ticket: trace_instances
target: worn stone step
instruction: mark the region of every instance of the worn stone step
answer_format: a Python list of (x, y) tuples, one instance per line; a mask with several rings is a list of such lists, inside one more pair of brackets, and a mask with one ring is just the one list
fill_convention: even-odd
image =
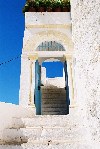
[(38, 126), (36, 127), (41, 126), (45, 126), (43, 127), (47, 126), (51, 127), (56, 126), (64, 126), (62, 127), (66, 126), (68, 128), (72, 127), (76, 127), (78, 124), (76, 119), (74, 118), (75, 119), (71, 119), (71, 115), (56, 115), (58, 116), (52, 115), (41, 116), (43, 115), (39, 116), (34, 116), (34, 118), (20, 118), (22, 119), (18, 118), (13, 118), (12, 121), (12, 126), (13, 124), (12, 128), (18, 128), (31, 127), (36, 126), (34, 127)]
[(59, 108), (57, 107), (62, 108), (67, 108), (67, 105), (65, 104), (59, 104), (55, 103), (57, 104), (53, 103), (47, 104), (49, 103), (45, 104), (42, 104), (42, 108)]
[(3, 140), (1, 140), (5, 143), (12, 144), (18, 144), (27, 143), (29, 139), (29, 138), (33, 140), (37, 140), (37, 139), (41, 140), (46, 139), (54, 140), (54, 139), (58, 140), (75, 139), (75, 138), (80, 139), (82, 139), (82, 133), (83, 129), (81, 127), (79, 128), (76, 127), (76, 130), (75, 128), (71, 128), (69, 129), (65, 127), (27, 127), (29, 128), (13, 129), (6, 129), (4, 132), (3, 136)]
[(46, 142), (48, 143), (42, 142), (44, 143), (39, 142), (41, 143), (34, 143), (28, 142), (30, 143), (22, 144), (21, 146), (17, 145), (0, 145), (0, 149), (99, 149), (99, 146), (97, 145), (90, 144), (87, 142), (76, 140), (77, 141), (71, 141), (73, 140), (69, 141), (66, 140), (62, 141), (64, 142), (58, 141), (54, 143), (51, 142), (51, 140), (49, 141)]
[(58, 89), (60, 90), (47, 90), (49, 89), (43, 90), (44, 89), (41, 90), (43, 94), (53, 94), (51, 93), (56, 94), (66, 94), (66, 90), (65, 89), (63, 90)]
[(56, 99), (52, 100), (46, 99), (42, 99), (42, 104), (66, 104), (66, 100), (54, 100)]
[(63, 94), (53, 94), (49, 93), (51, 94), (42, 94), (42, 99), (50, 99), (54, 100), (52, 99), (65, 100), (66, 98), (66, 94), (61, 95)]
[(60, 107), (55, 107), (57, 108), (53, 107), (48, 107), (50, 108), (46, 107), (41, 109), (43, 110), (42, 111), (46, 112), (44, 111), (49, 112), (49, 111), (54, 112), (63, 112), (67, 111), (67, 106), (66, 108)]
[(47, 90), (52, 91), (60, 91), (58, 90), (63, 91), (66, 89), (64, 88), (52, 87), (47, 86), (45, 87), (46, 86), (41, 86), (41, 90), (45, 91), (49, 91)]
[(23, 149), (23, 147), (19, 145), (0, 145), (0, 149)]
[[(84, 143), (80, 143), (82, 142), (78, 143), (74, 142), (74, 143), (71, 141), (70, 140), (68, 144), (68, 142), (63, 144), (61, 142), (61, 144), (58, 142), (54, 143), (56, 144), (50, 144), (49, 141), (47, 145), (36, 144), (38, 145), (29, 144), (31, 145), (27, 144), (26, 143), (26, 148), (31, 149), (100, 149), (98, 148), (94, 148), (90, 143), (90, 145), (87, 143), (88, 144)], [(22, 146), (25, 147), (25, 145)], [(31, 146), (30, 147), (30, 148), (27, 147)]]
[(57, 112), (53, 111), (54, 112), (50, 111), (44, 111), (43, 110), (42, 115), (67, 115), (67, 111), (62, 112), (64, 111), (55, 111)]

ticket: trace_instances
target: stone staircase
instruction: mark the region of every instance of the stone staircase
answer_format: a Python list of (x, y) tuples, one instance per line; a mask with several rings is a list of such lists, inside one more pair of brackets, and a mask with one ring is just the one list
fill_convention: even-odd
[(88, 138), (86, 134), (87, 130), (87, 126), (82, 122), (80, 121), (80, 117), (78, 113), (76, 107), (76, 111), (73, 107), (70, 111), (70, 114), (67, 114), (66, 107), (67, 107), (66, 102), (66, 92), (64, 88), (59, 88), (51, 86), (45, 87), (44, 85), (42, 88), (41, 86), (42, 94), (42, 114), (44, 115), (34, 115), (31, 117), (13, 117), (12, 120), (12, 125), (5, 129), (4, 128), (2, 138), (0, 138), (0, 149), (100, 149), (98, 148), (93, 148), (91, 143), (90, 145)]
[(69, 115), (61, 116), (63, 115), (58, 116), (54, 115), (47, 115), (43, 116), (35, 116), (32, 118), (13, 118), (12, 121), (12, 127), (10, 128), (5, 129), (3, 134), (3, 138), (4, 139), (0, 140), (0, 149), (91, 149), (91, 145), (87, 145), (84, 139), (84, 134), (85, 128), (84, 130), (82, 126), (79, 126), (77, 119), (73, 119), (73, 116)]
[(66, 97), (66, 92), (65, 88), (59, 88), (52, 86), (50, 86), (46, 87), (48, 86), (43, 86), (42, 88), (41, 86), (42, 98), (42, 109), (41, 107), (42, 111), (42, 115), (65, 115), (67, 114), (67, 110)]

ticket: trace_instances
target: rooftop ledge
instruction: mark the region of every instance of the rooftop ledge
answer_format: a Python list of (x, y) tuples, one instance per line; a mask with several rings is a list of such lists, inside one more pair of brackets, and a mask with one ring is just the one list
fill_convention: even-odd
[(48, 25), (53, 24), (63, 25), (65, 24), (70, 25), (71, 23), (71, 13), (69, 12), (26, 12), (25, 15), (25, 25), (26, 27), (32, 25), (46, 25), (44, 24)]

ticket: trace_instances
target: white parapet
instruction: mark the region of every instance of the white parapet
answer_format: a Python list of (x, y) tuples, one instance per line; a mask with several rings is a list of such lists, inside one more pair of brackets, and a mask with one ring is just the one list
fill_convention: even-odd
[(64, 24), (62, 25), (66, 24), (70, 24), (71, 23), (71, 19), (70, 14), (71, 16), (70, 12), (56, 12), (58, 13), (54, 12), (41, 12), (43, 13), (39, 12), (38, 13), (34, 12), (26, 12), (25, 15), (25, 26), (27, 27), (29, 25), (35, 25), (50, 24), (48, 25), (53, 24)]

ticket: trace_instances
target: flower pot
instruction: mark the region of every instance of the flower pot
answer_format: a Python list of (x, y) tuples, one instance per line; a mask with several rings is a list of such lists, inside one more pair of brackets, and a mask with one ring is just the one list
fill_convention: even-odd
[(62, 10), (62, 12), (69, 12), (70, 11), (68, 7), (63, 7)]
[(61, 7), (56, 7), (54, 10), (54, 12), (61, 12)]
[(45, 12), (45, 7), (39, 7), (38, 10), (38, 12)]
[(28, 11), (29, 12), (36, 12), (36, 8), (34, 7), (30, 7)]
[(46, 10), (48, 12), (52, 12), (52, 8), (51, 7), (47, 7)]

